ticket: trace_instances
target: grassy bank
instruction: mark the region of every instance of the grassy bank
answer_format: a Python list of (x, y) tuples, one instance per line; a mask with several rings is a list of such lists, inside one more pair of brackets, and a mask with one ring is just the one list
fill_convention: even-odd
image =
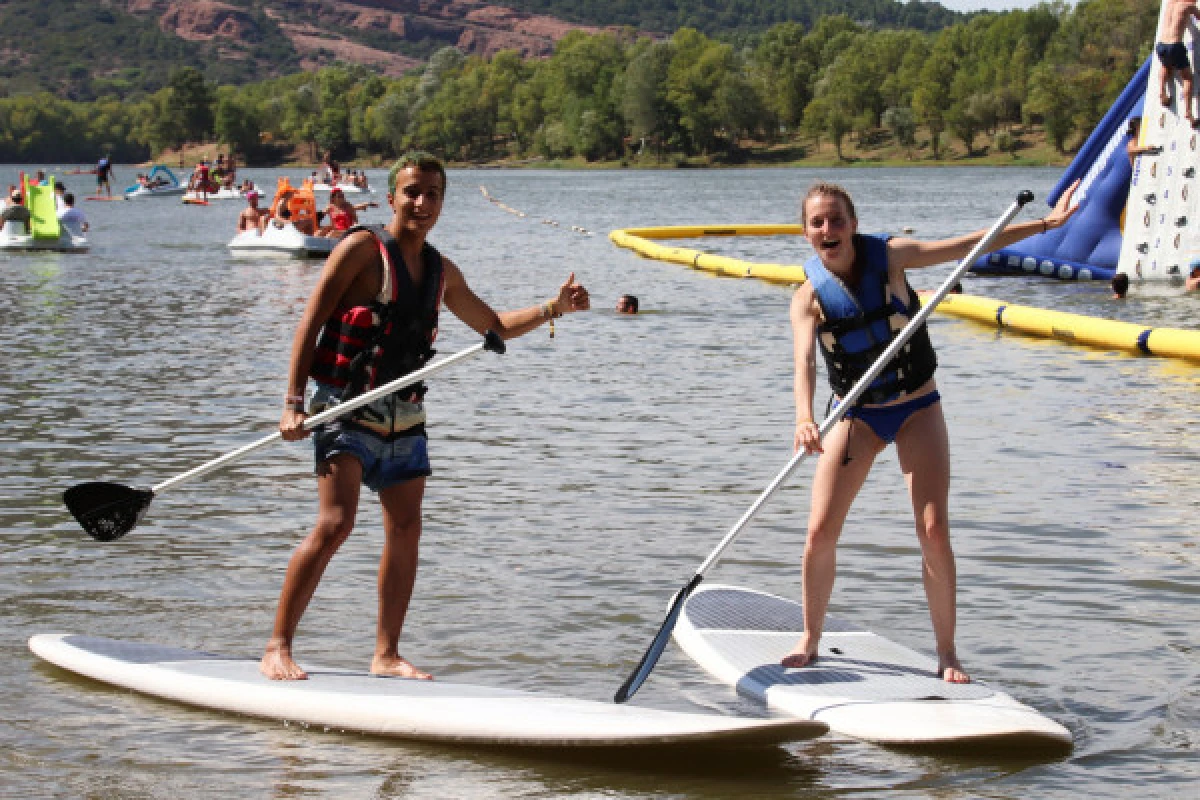
[[(1039, 127), (1014, 128), (1010, 132), (1014, 145), (1011, 152), (998, 151), (992, 146), (993, 136), (980, 135), (971, 154), (959, 140), (946, 142), (935, 159), (928, 136), (921, 138), (910, 148), (896, 144), (892, 138), (880, 132), (861, 141), (852, 135), (845, 136), (840, 151), (829, 140), (776, 143), (742, 142), (737, 152), (690, 156), (670, 153), (657, 154), (647, 151), (620, 160), (606, 161), (588, 161), (582, 158), (552, 159), (538, 157), (500, 158), (485, 162), (462, 162), (450, 160), (447, 165), (455, 167), (591, 169), (639, 168), (801, 167), (815, 168), (978, 166), (1067, 166), (1074, 153), (1058, 153)], [(203, 143), (161, 153), (152, 161), (173, 167), (190, 168), (203, 158), (211, 161), (228, 149), (216, 143)], [(275, 166), (294, 168), (314, 168), (311, 145), (300, 145)], [(378, 156), (343, 160), (343, 166), (359, 168), (387, 167), (388, 160)]]

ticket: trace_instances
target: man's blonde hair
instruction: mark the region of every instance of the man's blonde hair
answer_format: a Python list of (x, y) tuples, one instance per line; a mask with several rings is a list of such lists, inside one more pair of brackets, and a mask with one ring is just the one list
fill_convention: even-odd
[(829, 182), (819, 181), (812, 184), (802, 199), (800, 204), (801, 222), (806, 224), (807, 220), (806, 206), (809, 199), (819, 196), (829, 196), (841, 198), (845, 205), (851, 219), (857, 221), (855, 206), (847, 190), (840, 185)]

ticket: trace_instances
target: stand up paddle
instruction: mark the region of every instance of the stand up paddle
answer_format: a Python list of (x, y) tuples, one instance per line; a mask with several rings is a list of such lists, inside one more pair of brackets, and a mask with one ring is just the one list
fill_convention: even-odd
[[(70, 487), (64, 494), (64, 502), (86, 533), (95, 539), (106, 542), (116, 540), (134, 528), (144, 515), (155, 495), (188, 480), (211, 472), (281, 438), (283, 434), (276, 432), (163, 482), (149, 489), (137, 489), (110, 482), (87, 482)], [(486, 350), (500, 354), (505, 352), (505, 343), (497, 333), (488, 330), (483, 341), (441, 360), (306, 419), (304, 425), (307, 430), (344, 415), (375, 400), (417, 383), (456, 363)]]
[[(842, 418), (931, 314), (936, 307), (953, 288), (979, 256), (1025, 205), (1034, 199), (1031, 191), (1021, 191), (1013, 203), (949, 276), (820, 425), (819, 434), (822, 439)], [(614, 696), (614, 702), (622, 703), (632, 697), (648, 677), (665, 648), (686, 600), (701, 582), (707, 572), (760, 509), (805, 458), (808, 452), (799, 450), (721, 541), (699, 568), (691, 579), (674, 597), (665, 620), (640, 662)]]

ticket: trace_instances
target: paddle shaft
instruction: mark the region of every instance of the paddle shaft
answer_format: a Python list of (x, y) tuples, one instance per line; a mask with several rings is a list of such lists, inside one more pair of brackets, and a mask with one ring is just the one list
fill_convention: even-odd
[[(1005, 213), (986, 233), (918, 312), (904, 327), (892, 342), (825, 419), (819, 427), (819, 435), (823, 439), (857, 401), (920, 327), (976, 260), (1024, 206), (1033, 199), (1032, 192), (1022, 192)], [(761, 508), (807, 456), (807, 451), (799, 450), (726, 535), (698, 569), (695, 575), (701, 577), (718, 561), (729, 546)]]
[[(342, 416), (374, 401), (427, 378), (458, 362), (475, 355), (489, 347), (490, 342), (485, 340), (439, 361), (310, 417), (305, 420), (304, 427), (308, 431), (323, 423)], [(209, 473), (282, 438), (282, 433), (278, 431), (154, 486), (151, 491), (158, 494), (183, 482)]]

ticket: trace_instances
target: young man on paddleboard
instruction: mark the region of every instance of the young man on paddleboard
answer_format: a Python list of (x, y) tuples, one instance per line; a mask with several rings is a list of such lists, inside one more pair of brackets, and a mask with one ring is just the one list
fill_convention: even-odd
[[(935, 380), (936, 357), (923, 325), (845, 416), (821, 441), (813, 407), (816, 382), (816, 350), (823, 352), (835, 401), (849, 392), (919, 308), (919, 299), (906, 280), (905, 271), (958, 260), (966, 256), (987, 231), (932, 242), (882, 235), (859, 235), (854, 205), (843, 187), (819, 182), (811, 187), (800, 205), (806, 237), (817, 254), (804, 264), (807, 280), (793, 296), (790, 313), (794, 337), (796, 423), (794, 448), (820, 454), (813, 478), (807, 537), (802, 570), (805, 634), (781, 664), (801, 668), (815, 661), (834, 582), (837, 542), (853, 500), (864, 483), (876, 456), (894, 441), (909, 490), (923, 561), (923, 578), (936, 641), (940, 677), (962, 684), (970, 680), (955, 651), (956, 577), (948, 523), (950, 461), (948, 437)], [(1054, 209), (1043, 219), (1011, 225), (994, 239), (991, 249), (999, 249), (1034, 234), (1062, 226), (1077, 209), (1070, 205), (1077, 183), (1064, 192)]]
[[(280, 429), (285, 440), (303, 439), (305, 415), (416, 370), (431, 358), (441, 303), (480, 335), (491, 329), (507, 340), (521, 335), (564, 314), (589, 309), (588, 291), (570, 275), (552, 300), (520, 310), (497, 313), (471, 290), (458, 266), (425, 242), (442, 209), (447, 176), (440, 161), (426, 153), (408, 153), (390, 171), (388, 200), (395, 214), (382, 231), (353, 230), (336, 246), (311, 294), (293, 340), (288, 383)], [(425, 480), (431, 472), (426, 447), (421, 385), (369, 404), (349, 417), (322, 426), (314, 433), (319, 508), (316, 526), (295, 551), (289, 563), (271, 636), (261, 662), (261, 671), (271, 679), (304, 679), (306, 675), (293, 659), (293, 634), (330, 559), (352, 531), (362, 484), (377, 492), (383, 509), (385, 539), (379, 573), (379, 615), (372, 673), (383, 675), (426, 679), (431, 678), (398, 654), (398, 643), (415, 579)], [(311, 376), (317, 387), (306, 408), (305, 388)]]

